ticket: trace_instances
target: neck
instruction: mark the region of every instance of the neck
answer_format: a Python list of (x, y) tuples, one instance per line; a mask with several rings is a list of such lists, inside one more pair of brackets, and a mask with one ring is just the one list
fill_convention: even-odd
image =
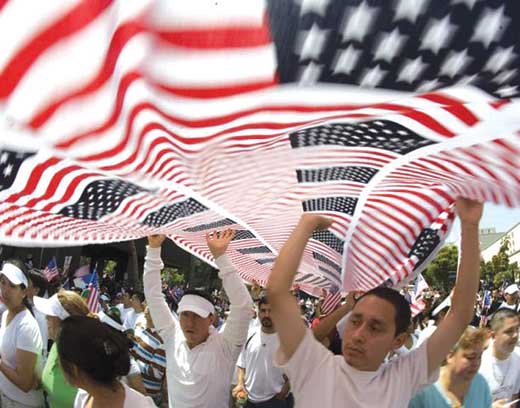
[(493, 355), (496, 359), (501, 360), (505, 360), (509, 357), (511, 353), (500, 351), (502, 350), (497, 349), (496, 344), (495, 342), (493, 345)]
[(443, 387), (450, 392), (462, 400), (472, 380), (468, 380), (460, 376), (453, 372), (449, 366), (446, 366), (441, 369), (440, 377), (440, 381)]
[(267, 327), (262, 326), (262, 332), (266, 333), (267, 334), (272, 334), (276, 333), (276, 331), (274, 327), (274, 326), (270, 328), (265, 328)]
[(102, 407), (118, 405), (117, 402), (120, 401), (124, 401), (125, 396), (125, 392), (123, 387), (119, 381), (115, 381), (113, 385), (109, 386), (102, 386), (94, 383), (82, 384), (81, 388), (83, 388), (89, 394), (91, 401), (91, 407)]
[(24, 304), (22, 304), (20, 305), (9, 308), (8, 307), (8, 311), (11, 316), (15, 316), (16, 315), (22, 311), (26, 308)]
[(137, 306), (139, 307), (133, 307), (134, 311), (137, 313), (139, 313), (144, 312), (144, 308), (141, 306)]

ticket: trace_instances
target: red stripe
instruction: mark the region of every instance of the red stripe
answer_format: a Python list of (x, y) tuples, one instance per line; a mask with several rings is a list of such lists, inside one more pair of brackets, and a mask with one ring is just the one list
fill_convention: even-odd
[(60, 159), (53, 157), (44, 162), (39, 164), (35, 166), (29, 178), (25, 187), (21, 192), (13, 194), (6, 198), (4, 202), (14, 202), (23, 196), (31, 194), (37, 187), (40, 181), (40, 179), (44, 171), (56, 164), (60, 162)]
[(249, 26), (237, 26), (233, 27), (206, 27), (203, 29), (192, 29), (169, 31), (156, 31), (156, 36), (166, 43), (172, 46), (202, 50), (214, 50), (265, 46), (271, 43), (271, 38), (268, 29), (264, 26), (251, 27)]
[(106, 10), (113, 3), (108, 0), (83, 0), (59, 19), (27, 42), (26, 46), (22, 48), (15, 54), (11, 57), (4, 70), (0, 74), (0, 99), (5, 98), (11, 94), (34, 63), (44, 52), (55, 44), (87, 26)]
[(478, 117), (473, 114), (460, 100), (453, 98), (445, 94), (439, 93), (432, 93), (430, 94), (421, 95), (420, 97), (440, 104), (447, 105), (442, 108), (447, 111), (468, 125), (471, 126), (475, 125), (479, 121)]
[(110, 79), (113, 74), (118, 58), (124, 47), (132, 38), (144, 30), (138, 20), (135, 20), (124, 24), (118, 27), (112, 36), (110, 44), (108, 48), (106, 57), (102, 66), (96, 76), (88, 83), (48, 104), (33, 116), (27, 125), (36, 130), (46, 123), (59, 108), (68, 102), (95, 92), (101, 88)]
[(42, 211), (50, 211), (52, 207), (58, 204), (65, 203), (71, 198), (80, 182), (88, 178), (89, 177), (93, 177), (100, 176), (99, 173), (85, 173), (80, 175), (79, 175), (72, 180), (68, 185), (64, 195), (63, 195), (61, 199), (50, 202), (43, 207)]

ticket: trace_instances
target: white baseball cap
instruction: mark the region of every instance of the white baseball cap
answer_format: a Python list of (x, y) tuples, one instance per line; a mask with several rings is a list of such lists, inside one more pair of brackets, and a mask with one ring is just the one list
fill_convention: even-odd
[(44, 314), (50, 316), (54, 316), (60, 318), (60, 320), (63, 320), (70, 316), (70, 315), (65, 309), (60, 302), (57, 294), (52, 295), (49, 299), (36, 296), (33, 297), (33, 300), (35, 308)]
[(181, 298), (177, 312), (180, 316), (181, 312), (190, 311), (195, 313), (201, 317), (204, 318), (208, 317), (210, 314), (214, 314), (215, 312), (213, 304), (203, 297), (198, 295), (192, 294), (187, 294)]
[(515, 293), (519, 292), (520, 289), (519, 288), (517, 284), (511, 284), (506, 288), (504, 292), (507, 294), (511, 295)]
[(15, 285), (19, 285), (23, 284), (27, 289), (28, 285), (28, 280), (22, 271), (18, 267), (13, 264), (5, 262), (0, 273), (1, 274), (5, 275), (10, 282)]

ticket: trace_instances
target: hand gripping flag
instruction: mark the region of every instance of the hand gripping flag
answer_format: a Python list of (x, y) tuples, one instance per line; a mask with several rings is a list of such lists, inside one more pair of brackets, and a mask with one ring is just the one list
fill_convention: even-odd
[(520, 3), (512, 1), (397, 0), (388, 2), (327, 0), (231, 0), (188, 2), (149, 0), (139, 2), (74, 0), (37, 2), (29, 8), (20, 2), (0, 2), (0, 242), (15, 245), (63, 246), (137, 239), (152, 233), (166, 233), (182, 248), (211, 263), (204, 239), (205, 230), (230, 227), (238, 230), (229, 254), (244, 279), (264, 285), (278, 251), (303, 212), (319, 212), (335, 220), (330, 229), (312, 234), (295, 281), (304, 290), (310, 291), (337, 285), (346, 290), (366, 290), (383, 283), (398, 287), (411, 281), (436, 253), (446, 237), (454, 217), (452, 205), (457, 195), (514, 207), (520, 205), (520, 118), (518, 101), (520, 40), (516, 31), (520, 18)]

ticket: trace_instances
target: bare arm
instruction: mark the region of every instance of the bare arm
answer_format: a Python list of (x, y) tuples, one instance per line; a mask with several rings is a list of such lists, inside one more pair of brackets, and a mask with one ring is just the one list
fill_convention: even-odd
[(37, 359), (37, 354), (21, 349), (16, 349), (15, 359), (16, 361), (16, 369), (12, 369), (1, 361), (0, 362), (0, 371), (15, 385), (24, 392), (29, 392), (33, 387), (37, 380), (35, 372), (35, 368)]
[(146, 389), (143, 382), (141, 374), (133, 374), (135, 375), (126, 376), (126, 378), (128, 382), (129, 387), (139, 392), (144, 395), (147, 395)]
[(353, 293), (348, 295), (346, 303), (335, 310), (319, 322), (312, 330), (315, 338), (320, 342), (327, 337), (330, 333), (336, 326), (339, 321), (352, 310), (354, 305), (354, 300)]
[(232, 393), (233, 398), (237, 398), (238, 394), (242, 392), (246, 392), (245, 385), (245, 368), (238, 366), (237, 369), (237, 385), (233, 388)]
[(290, 359), (299, 345), (305, 334), (306, 327), (301, 318), (299, 308), (295, 299), (290, 293), (291, 286), (303, 255), (304, 249), (314, 230), (328, 228), (331, 224), (331, 220), (321, 216), (310, 214), (304, 214), (286, 242), (283, 246), (274, 265), (267, 284), (267, 295), (271, 309), (271, 316), (278, 333), (280, 341), (280, 348), (286, 359)]
[(437, 369), (465, 330), (473, 317), (475, 301), (479, 283), (480, 271), (480, 256), (478, 230), (483, 207), (481, 203), (459, 198), (456, 203), (457, 210), (461, 223), (461, 259), (453, 294), (450, 310), (437, 329), (427, 342), (428, 370), (429, 375)]

